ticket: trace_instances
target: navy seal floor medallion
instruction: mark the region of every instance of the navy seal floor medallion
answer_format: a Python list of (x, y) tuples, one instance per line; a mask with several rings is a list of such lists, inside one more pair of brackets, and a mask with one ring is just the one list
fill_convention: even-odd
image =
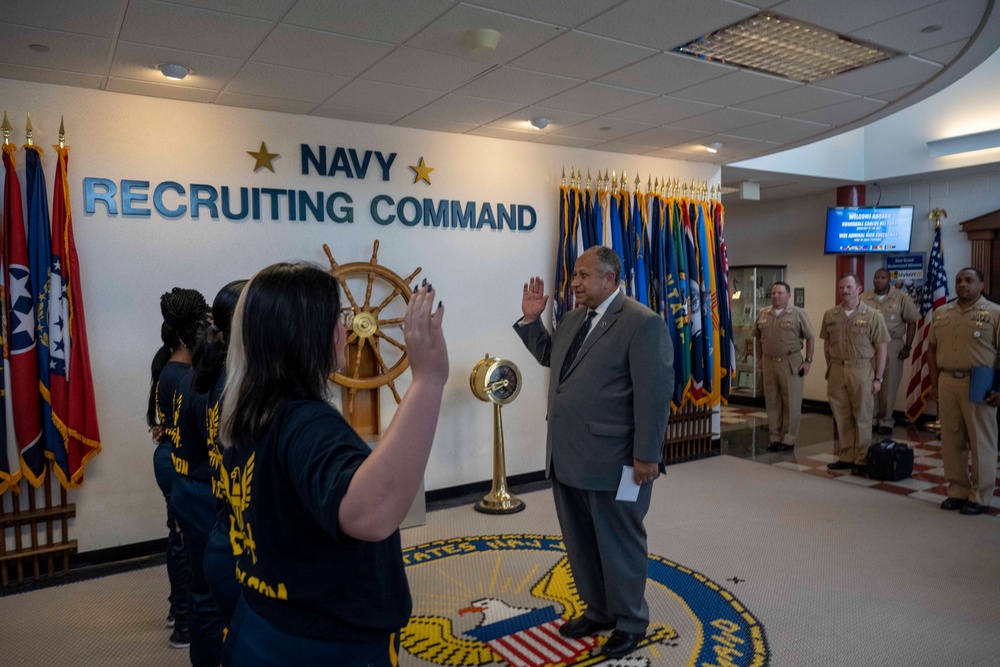
[(609, 632), (576, 640), (562, 637), (557, 628), (584, 610), (571, 574), (561, 536), (508, 534), (457, 538), (408, 547), (402, 551), (414, 600), (413, 616), (401, 636), (401, 665), (438, 665), (456, 667), (507, 665), (514, 667), (559, 667), (599, 665), (606, 667), (763, 667), (770, 661), (765, 631), (755, 617), (729, 591), (697, 572), (656, 555), (650, 555), (647, 591), (651, 623), (637, 651), (622, 658), (604, 658), (600, 650)]

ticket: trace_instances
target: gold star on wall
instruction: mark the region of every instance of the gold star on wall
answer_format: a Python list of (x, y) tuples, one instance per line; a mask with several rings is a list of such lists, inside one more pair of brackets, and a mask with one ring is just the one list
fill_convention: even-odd
[(275, 172), (271, 161), (280, 156), (276, 153), (268, 153), (265, 142), (262, 141), (259, 151), (246, 151), (249, 155), (255, 158), (256, 162), (254, 168), (255, 173), (265, 167), (274, 173)]
[(408, 167), (414, 171), (415, 175), (413, 183), (417, 183), (418, 181), (423, 180), (429, 185), (432, 184), (429, 177), (430, 173), (435, 169), (427, 166), (426, 165), (423, 157), (421, 157), (418, 165)]

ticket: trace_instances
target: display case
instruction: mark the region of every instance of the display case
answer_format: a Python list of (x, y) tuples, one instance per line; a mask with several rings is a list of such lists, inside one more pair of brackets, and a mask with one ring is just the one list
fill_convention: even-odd
[(784, 280), (785, 266), (773, 265), (759, 265), (755, 266), (731, 266), (729, 272), (730, 297), (733, 328), (733, 337), (736, 353), (736, 374), (732, 386), (732, 395), (756, 399), (763, 396), (761, 369), (755, 351), (752, 329), (759, 310), (770, 305), (770, 286), (775, 282)]

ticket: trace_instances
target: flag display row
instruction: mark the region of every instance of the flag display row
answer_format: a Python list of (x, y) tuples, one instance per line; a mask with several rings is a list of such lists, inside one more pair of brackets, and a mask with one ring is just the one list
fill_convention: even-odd
[(675, 388), (671, 403), (675, 411), (687, 404), (712, 407), (728, 401), (736, 368), (729, 291), (728, 262), (723, 230), (724, 207), (718, 202), (639, 191), (582, 188), (572, 185), (560, 187), (560, 223), (553, 310), (554, 327), (575, 302), (571, 284), (575, 259), (591, 246), (603, 245), (614, 249), (621, 259), (623, 288), (628, 295), (664, 316), (674, 347)]
[(5, 170), (3, 203), (2, 262), (0, 269), (0, 334), (3, 350), (0, 380), (0, 494), (10, 489), (16, 491), (22, 477), (37, 488), (44, 480), (49, 465), (65, 489), (81, 487), (86, 463), (101, 451), (88, 349), (78, 261), (74, 238), (67, 175), (69, 149), (61, 144), (55, 147), (57, 159), (50, 221), (41, 149), (33, 145), (24, 145), (26, 190), (23, 206), (21, 185), (16, 170), (16, 146), (5, 141), (2, 158)]

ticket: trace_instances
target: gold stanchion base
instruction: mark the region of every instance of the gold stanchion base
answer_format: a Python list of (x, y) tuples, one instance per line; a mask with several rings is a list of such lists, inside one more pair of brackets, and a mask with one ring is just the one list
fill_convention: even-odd
[(936, 432), (941, 432), (941, 424), (939, 420), (933, 420), (935, 421), (928, 422), (924, 424), (924, 428), (929, 431)]
[(508, 495), (505, 497), (495, 497), (490, 493), (474, 505), (474, 509), (479, 512), (489, 514), (512, 514), (524, 510), (526, 506), (524, 502), (514, 496)]

